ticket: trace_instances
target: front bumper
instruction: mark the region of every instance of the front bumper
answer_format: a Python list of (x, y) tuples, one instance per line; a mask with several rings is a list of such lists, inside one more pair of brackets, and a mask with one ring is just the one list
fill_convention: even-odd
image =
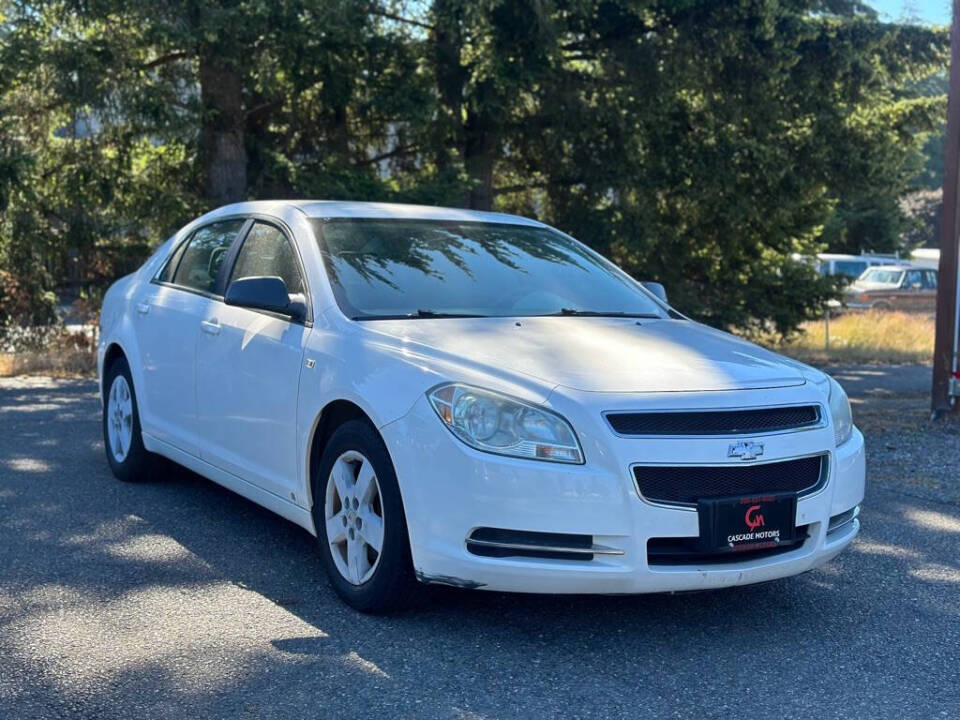
[(843, 308), (850, 310), (868, 310), (872, 308), (874, 302), (867, 302), (859, 300), (847, 300), (843, 302)]
[[(865, 471), (863, 436), (857, 431), (839, 448), (833, 448), (833, 431), (830, 427), (764, 436), (766, 461), (830, 452), (828, 482), (819, 490), (797, 502), (796, 525), (807, 527), (808, 538), (794, 549), (771, 556), (720, 563), (666, 565), (649, 563), (646, 545), (651, 538), (698, 537), (699, 529), (697, 510), (650, 504), (638, 494), (630, 469), (636, 462), (716, 465), (718, 457), (725, 459), (729, 438), (617, 438), (603, 422), (599, 411), (585, 414), (584, 405), (614, 409), (619, 397), (571, 399), (572, 391), (565, 398), (552, 398), (552, 407), (566, 416), (578, 430), (587, 461), (583, 467), (501, 457), (472, 450), (455, 438), (443, 426), (426, 400), (422, 398), (406, 416), (381, 428), (397, 472), (404, 503), (415, 571), (423, 581), (502, 591), (541, 593), (638, 593), (696, 590), (761, 582), (798, 574), (827, 562), (849, 545), (860, 529), (856, 516), (829, 533), (830, 520), (856, 508), (863, 499)], [(534, 557), (485, 557), (468, 550), (467, 538), (478, 528), (496, 528), (526, 532), (589, 535), (595, 545), (621, 554), (594, 554), (587, 560)], [(702, 407), (705, 402), (730, 402), (726, 393), (698, 394), (678, 401)], [(777, 401), (810, 400), (809, 387), (777, 390)], [(744, 406), (772, 401), (771, 390), (743, 391)], [(678, 393), (668, 400), (676, 406)]]

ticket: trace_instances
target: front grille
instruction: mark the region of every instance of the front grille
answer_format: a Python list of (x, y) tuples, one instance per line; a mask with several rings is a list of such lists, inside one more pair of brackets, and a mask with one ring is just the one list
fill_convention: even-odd
[(694, 505), (702, 498), (712, 498), (786, 492), (806, 493), (815, 490), (826, 480), (827, 472), (826, 456), (813, 456), (793, 460), (747, 465), (701, 466), (634, 466), (633, 470), (638, 491), (645, 498), (651, 501), (673, 504)]
[(676, 412), (651, 412), (609, 413), (605, 416), (613, 430), (621, 436), (671, 436), (680, 435), (717, 436), (764, 433), (798, 429), (817, 425), (820, 421), (819, 407), (815, 405), (794, 406), (756, 409)]

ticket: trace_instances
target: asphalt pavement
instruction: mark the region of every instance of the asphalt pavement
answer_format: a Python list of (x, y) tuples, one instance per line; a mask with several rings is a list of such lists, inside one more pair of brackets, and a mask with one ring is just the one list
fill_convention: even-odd
[[(328, 584), (308, 533), (216, 485), (184, 471), (149, 484), (123, 484), (113, 479), (103, 456), (95, 382), (25, 378), (0, 380), (0, 718), (247, 718), (780, 717), (960, 718), (960, 503), (940, 488), (923, 495), (890, 483), (870, 486), (862, 514), (863, 532), (851, 549), (823, 569), (776, 582), (707, 593), (624, 597), (523, 596), (443, 589), (421, 608), (393, 617), (365, 617), (340, 604)], [(884, 383), (923, 404), (922, 370), (887, 370), (888, 380), (870, 380), (869, 370), (847, 369), (864, 380), (843, 380), (861, 405)], [(944, 431), (955, 458), (960, 458), (960, 434)]]

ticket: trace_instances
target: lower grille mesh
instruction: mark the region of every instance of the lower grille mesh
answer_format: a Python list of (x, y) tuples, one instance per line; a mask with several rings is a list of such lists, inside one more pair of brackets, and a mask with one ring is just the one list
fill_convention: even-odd
[(792, 460), (744, 466), (731, 465), (723, 466), (634, 466), (633, 470), (638, 490), (647, 500), (675, 504), (694, 505), (702, 498), (710, 498), (783, 492), (803, 493), (815, 489), (825, 477), (825, 456), (814, 456)]

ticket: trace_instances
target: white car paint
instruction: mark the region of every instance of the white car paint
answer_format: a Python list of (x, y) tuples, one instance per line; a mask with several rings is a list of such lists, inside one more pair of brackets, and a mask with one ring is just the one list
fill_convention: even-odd
[[(382, 204), (317, 202), (251, 202), (222, 207), (189, 224), (163, 244), (138, 272), (115, 283), (104, 298), (99, 359), (102, 378), (105, 355), (121, 350), (128, 359), (138, 399), (144, 445), (251, 499), (316, 534), (311, 512), (310, 454), (319, 418), (330, 402), (346, 400), (360, 407), (383, 436), (399, 478), (415, 570), (424, 581), (520, 592), (631, 593), (709, 588), (763, 581), (799, 573), (827, 562), (851, 542), (860, 529), (856, 518), (828, 537), (828, 519), (858, 508), (864, 493), (865, 468), (863, 438), (857, 430), (838, 447), (828, 410), (826, 375), (727, 334), (683, 319), (550, 317), (353, 321), (346, 317), (336, 302), (309, 219), (313, 217), (407, 218), (491, 222), (539, 226), (535, 221), (502, 214)], [(726, 456), (732, 437), (619, 437), (604, 420), (604, 413), (620, 410), (674, 411), (781, 406), (806, 403), (822, 406), (825, 420), (815, 429), (748, 436), (766, 445), (761, 463), (824, 453), (829, 459), (827, 484), (797, 503), (796, 524), (808, 526), (809, 537), (799, 548), (771, 557), (699, 565), (653, 566), (646, 560), (648, 539), (698, 536), (698, 510), (646, 502), (639, 494), (630, 470), (635, 464), (738, 465), (743, 461)], [(293, 239), (308, 282), (312, 322), (301, 325), (151, 281), (172, 250), (195, 229), (218, 219), (250, 216), (271, 219)], [(471, 448), (449, 433), (427, 399), (427, 391), (449, 381), (493, 390), (556, 411), (571, 424), (584, 451), (585, 465), (568, 465), (492, 455)], [(588, 535), (615, 554), (596, 555), (589, 562), (533, 557), (485, 557), (468, 552), (466, 538), (478, 527)]]

